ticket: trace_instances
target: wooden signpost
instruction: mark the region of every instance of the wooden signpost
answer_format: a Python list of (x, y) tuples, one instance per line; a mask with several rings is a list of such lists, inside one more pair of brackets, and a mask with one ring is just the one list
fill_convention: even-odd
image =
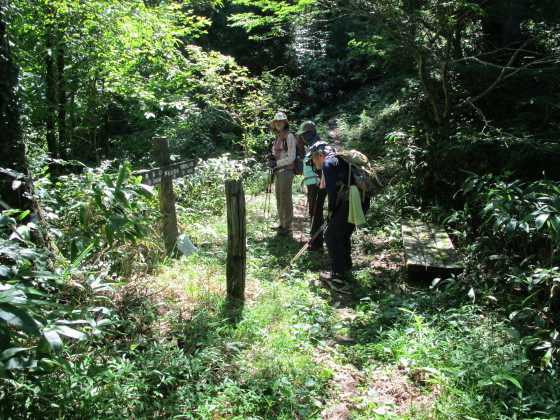
[[(160, 208), (163, 217), (162, 221), (163, 235), (165, 245), (168, 255), (174, 256), (178, 255), (177, 250), (178, 232), (176, 211), (172, 180), (194, 173), (196, 161), (192, 160), (171, 164), (167, 137), (153, 137), (153, 144), (154, 159), (158, 167), (136, 173), (142, 177), (142, 183), (152, 186), (157, 186)], [(226, 274), (227, 280), (227, 297), (232, 302), (244, 302), (244, 296), (246, 269), (246, 212), (243, 186), (241, 180), (228, 180), (225, 186), (227, 201), (228, 245)]]
[(225, 186), (227, 201), (228, 246), (226, 271), (227, 293), (227, 297), (232, 301), (242, 302), (244, 298), (246, 267), (246, 214), (245, 199), (243, 187), (241, 180), (227, 180)]
[(163, 236), (166, 249), (168, 255), (177, 255), (177, 248), (178, 232), (175, 201), (172, 180), (189, 175), (193, 173), (197, 162), (194, 160), (185, 161), (172, 164), (168, 144), (167, 137), (153, 137), (153, 150), (155, 162), (159, 167), (137, 173), (142, 176), (142, 183), (152, 186), (156, 185), (157, 187), (160, 206), (160, 210), (163, 216), (162, 223)]

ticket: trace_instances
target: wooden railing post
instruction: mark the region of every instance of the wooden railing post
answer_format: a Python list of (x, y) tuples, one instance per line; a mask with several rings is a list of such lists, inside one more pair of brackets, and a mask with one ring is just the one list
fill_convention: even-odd
[[(163, 238), (168, 256), (177, 256), (176, 246), (178, 237), (178, 232), (176, 211), (172, 180), (160, 182), (157, 186), (160, 206), (160, 210), (163, 216), (162, 222)], [(153, 137), (153, 147), (154, 159), (157, 166), (162, 167), (170, 165), (171, 161), (169, 150), (167, 137)]]
[(227, 284), (227, 296), (228, 300), (244, 301), (245, 278), (246, 272), (246, 216), (245, 199), (243, 187), (241, 180), (227, 180), (225, 185), (227, 205), (228, 244), (226, 274)]

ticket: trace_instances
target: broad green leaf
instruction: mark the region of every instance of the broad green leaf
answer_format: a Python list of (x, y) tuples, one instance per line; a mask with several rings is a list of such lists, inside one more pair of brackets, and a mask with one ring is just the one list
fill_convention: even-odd
[(48, 342), (53, 351), (57, 356), (61, 356), (62, 352), (63, 344), (62, 340), (60, 336), (57, 332), (50, 328), (47, 327), (43, 329), (43, 335)]
[(522, 387), (519, 381), (511, 375), (503, 374), (504, 375), (499, 375), (492, 377), (492, 380), (496, 382), (504, 381), (505, 380), (509, 381), (517, 387), (517, 388), (522, 389)]
[(109, 176), (108, 174), (104, 173), (102, 177), (107, 187), (111, 188), (111, 189), (115, 188), (115, 186), (113, 182)]
[(121, 188), (122, 185), (127, 173), (127, 169), (125, 165), (121, 165), (119, 168), (116, 184), (116, 188), (118, 189)]
[(102, 192), (98, 189), (96, 187), (95, 192), (93, 198), (96, 203), (101, 210), (106, 211), (107, 211), (105, 204), (103, 202), (102, 196)]
[(79, 251), (75, 239), (72, 239), (70, 245), (70, 261), (75, 261), (77, 257)]
[(544, 214), (540, 214), (535, 220), (535, 224), (537, 228), (537, 230), (540, 230), (544, 225), (548, 219), (550, 215), (549, 213), (542, 213)]
[(545, 366), (549, 366), (552, 360), (553, 354), (553, 349), (551, 348), (547, 350), (547, 351), (543, 357), (542, 360), (542, 364)]
[(510, 328), (505, 328), (505, 331), (513, 338), (518, 341), (519, 341), (521, 337), (519, 332), (517, 330)]
[(114, 232), (110, 224), (107, 224), (105, 227), (105, 233), (107, 240), (108, 245), (111, 247), (113, 246), (114, 236)]
[(34, 320), (28, 313), (21, 309), (20, 309), (13, 305), (6, 303), (0, 303), (0, 318), (13, 325), (19, 328), (29, 334), (35, 336), (40, 336), (40, 333)]
[(24, 291), (19, 287), (11, 287), (0, 292), (0, 302), (1, 302), (17, 306), (25, 305), (29, 303)]
[(37, 361), (33, 358), (10, 358), (6, 364), (7, 369), (19, 369), (17, 370), (26, 369), (32, 369), (37, 367)]
[(9, 217), (4, 214), (3, 214), (1, 215), (0, 216), (0, 226), (14, 226), (16, 223), (15, 219), (11, 217)]
[(5, 350), (0, 354), (0, 359), (1, 361), (5, 361), (11, 358), (15, 355), (22, 352), (29, 350), (29, 348), (19, 347), (13, 347)]
[(60, 276), (56, 274), (49, 271), (24, 271), (19, 273), (20, 276), (26, 278), (47, 279), (58, 279)]
[(119, 189), (115, 189), (115, 200), (124, 207), (127, 208), (131, 208), (131, 204), (127, 197), (126, 196), (123, 190)]
[(21, 213), (17, 216), (17, 219), (21, 221), (22, 220), (30, 214), (30, 210), (27, 210)]
[(80, 340), (84, 340), (87, 339), (87, 335), (79, 331), (64, 325), (51, 325), (51, 328), (56, 331), (65, 336), (76, 339)]
[(72, 261), (72, 267), (74, 267), (74, 268), (89, 254), (92, 249), (96, 244), (95, 242), (93, 243), (91, 243), (76, 259)]
[(79, 215), (80, 223), (84, 228), (87, 224), (88, 220), (88, 216), (86, 210), (82, 205), (79, 209)]
[(507, 222), (506, 227), (506, 234), (509, 236), (507, 237), (511, 237), (515, 234), (517, 227), (517, 221), (513, 220), (511, 220)]

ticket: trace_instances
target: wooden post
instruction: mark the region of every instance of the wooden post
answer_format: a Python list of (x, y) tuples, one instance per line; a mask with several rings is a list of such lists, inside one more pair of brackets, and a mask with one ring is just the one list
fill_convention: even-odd
[[(173, 184), (171, 180), (167, 180), (157, 185), (160, 206), (160, 210), (163, 216), (162, 223), (163, 237), (165, 245), (167, 251), (167, 255), (173, 256), (177, 255), (176, 247), (178, 236), (177, 220), (174, 195), (173, 190)], [(153, 148), (154, 158), (157, 166), (162, 167), (170, 165), (171, 161), (168, 145), (167, 137), (153, 137)]]
[(227, 201), (228, 244), (226, 274), (227, 284), (227, 298), (231, 300), (244, 301), (244, 297), (246, 266), (246, 216), (245, 199), (242, 182), (241, 180), (227, 180), (225, 185)]

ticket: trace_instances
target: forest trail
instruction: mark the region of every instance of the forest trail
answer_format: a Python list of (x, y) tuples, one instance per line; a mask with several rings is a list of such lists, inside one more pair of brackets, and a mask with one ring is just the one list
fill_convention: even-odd
[[(373, 327), (364, 318), (363, 299), (376, 305), (379, 296), (387, 293), (404, 298), (415, 286), (407, 283), (402, 247), (398, 246), (378, 229), (362, 226), (352, 235), (354, 268), (354, 280), (346, 285), (325, 283), (318, 278), (321, 271), (329, 271), (330, 261), (326, 249), (316, 252), (305, 251), (299, 259), (291, 264), (282, 278), (276, 278), (309, 239), (309, 220), (305, 186), (301, 185), (301, 177), (296, 177), (293, 190), (294, 208), (294, 229), (292, 238), (278, 236), (270, 227), (277, 224), (274, 191), (247, 196), (247, 241), (251, 270), (257, 273), (272, 268), (270, 278), (263, 281), (248, 275), (246, 283), (244, 312), (262, 305), (262, 296), (268, 294), (281, 282), (288, 288), (303, 287), (328, 309), (329, 325), (340, 325), (336, 328), (324, 328), (321, 334), (322, 342), (314, 345), (311, 356), (314, 363), (328, 378), (327, 390), (320, 395), (322, 405), (316, 414), (325, 420), (349, 420), (374, 407), (378, 416), (406, 414), (413, 407), (431, 412), (440, 393), (437, 388), (428, 389), (420, 370), (412, 370), (404, 363), (384, 363), (382, 357), (362, 351), (369, 343), (363, 334), (364, 329)], [(179, 272), (163, 293), (172, 298), (173, 304), (167, 299), (167, 311), (186, 314), (185, 320), (194, 321), (200, 309), (192, 298), (192, 293), (183, 283), (188, 274)], [(197, 271), (196, 277), (207, 294), (221, 295), (225, 293), (217, 279)], [(338, 147), (342, 146), (342, 139), (336, 135), (336, 127), (332, 121), (329, 126), (330, 142)], [(255, 244), (266, 249), (265, 257), (255, 259), (251, 252)], [(161, 325), (161, 330), (171, 330), (170, 325)], [(374, 202), (370, 211), (376, 211)], [(291, 285), (292, 281), (300, 285)]]
[[(423, 382), (418, 378), (410, 378), (414, 374), (401, 365), (389, 372), (381, 364), (377, 371), (365, 370), (360, 362), (348, 360), (344, 355), (348, 350), (361, 345), (351, 333), (356, 327), (361, 298), (373, 296), (376, 288), (381, 288), (396, 295), (407, 293), (402, 285), (407, 283), (403, 250), (392, 246), (381, 236), (375, 235), (366, 227), (358, 227), (352, 238), (353, 244), (354, 278), (371, 279), (365, 283), (354, 281), (347, 284), (327, 283), (319, 279), (320, 271), (329, 271), (330, 263), (326, 248), (318, 252), (305, 252), (300, 258), (302, 264), (311, 261), (316, 269), (309, 286), (319, 297), (328, 301), (336, 317), (334, 322), (344, 326), (327, 339), (327, 346), (317, 346), (314, 351), (314, 361), (325, 370), (332, 373), (328, 401), (320, 413), (323, 420), (348, 420), (367, 406), (377, 405), (379, 415), (391, 413), (395, 414), (407, 412), (411, 405), (431, 409), (439, 392), (427, 393), (415, 384)], [(293, 243), (285, 258), (288, 262), (305, 244), (309, 237), (310, 222), (307, 207), (306, 189), (297, 176), (294, 182), (294, 220)], [(324, 139), (338, 149), (342, 149), (344, 142), (337, 127), (337, 121), (334, 117), (326, 123), (325, 127), (329, 138)], [(276, 225), (274, 191), (271, 191), (268, 219), (263, 220), (257, 215), (249, 215), (248, 223), (264, 223), (269, 226)], [(250, 300), (259, 295), (260, 290), (253, 290), (254, 283), (248, 281), (246, 293)], [(264, 229), (271, 241), (277, 240), (272, 230)]]
[[(359, 227), (353, 236), (353, 253), (355, 277), (373, 279), (366, 284), (354, 282), (346, 285), (325, 283), (318, 278), (321, 271), (328, 271), (330, 262), (326, 248), (318, 252), (305, 252), (300, 258), (303, 262), (314, 261), (314, 266), (319, 267), (309, 286), (318, 296), (329, 301), (337, 320), (333, 321), (341, 325), (341, 329), (333, 330), (333, 334), (326, 341), (327, 346), (317, 346), (314, 351), (314, 361), (325, 370), (332, 373), (327, 404), (320, 413), (324, 420), (349, 420), (365, 407), (372, 404), (379, 407), (378, 415), (404, 413), (413, 405), (417, 407), (432, 408), (438, 395), (437, 389), (428, 394), (421, 388), (422, 382), (421, 378), (411, 378), (418, 372), (411, 372), (406, 366), (400, 365), (389, 373), (382, 364), (377, 371), (365, 370), (360, 362), (346, 359), (343, 355), (355, 346), (361, 345), (350, 332), (356, 329), (360, 300), (365, 297), (374, 296), (374, 288), (383, 288), (397, 295), (407, 293), (401, 285), (405, 284), (404, 255), (400, 248), (390, 247), (386, 240), (379, 236), (373, 235), (367, 228)], [(300, 249), (308, 239), (309, 221), (305, 194), (294, 194), (294, 233), (293, 238), (297, 243), (295, 250)], [(248, 296), (258, 296), (258, 292), (248, 282)], [(274, 210), (268, 224), (274, 224)], [(298, 251), (294, 251), (285, 258), (290, 258)]]

